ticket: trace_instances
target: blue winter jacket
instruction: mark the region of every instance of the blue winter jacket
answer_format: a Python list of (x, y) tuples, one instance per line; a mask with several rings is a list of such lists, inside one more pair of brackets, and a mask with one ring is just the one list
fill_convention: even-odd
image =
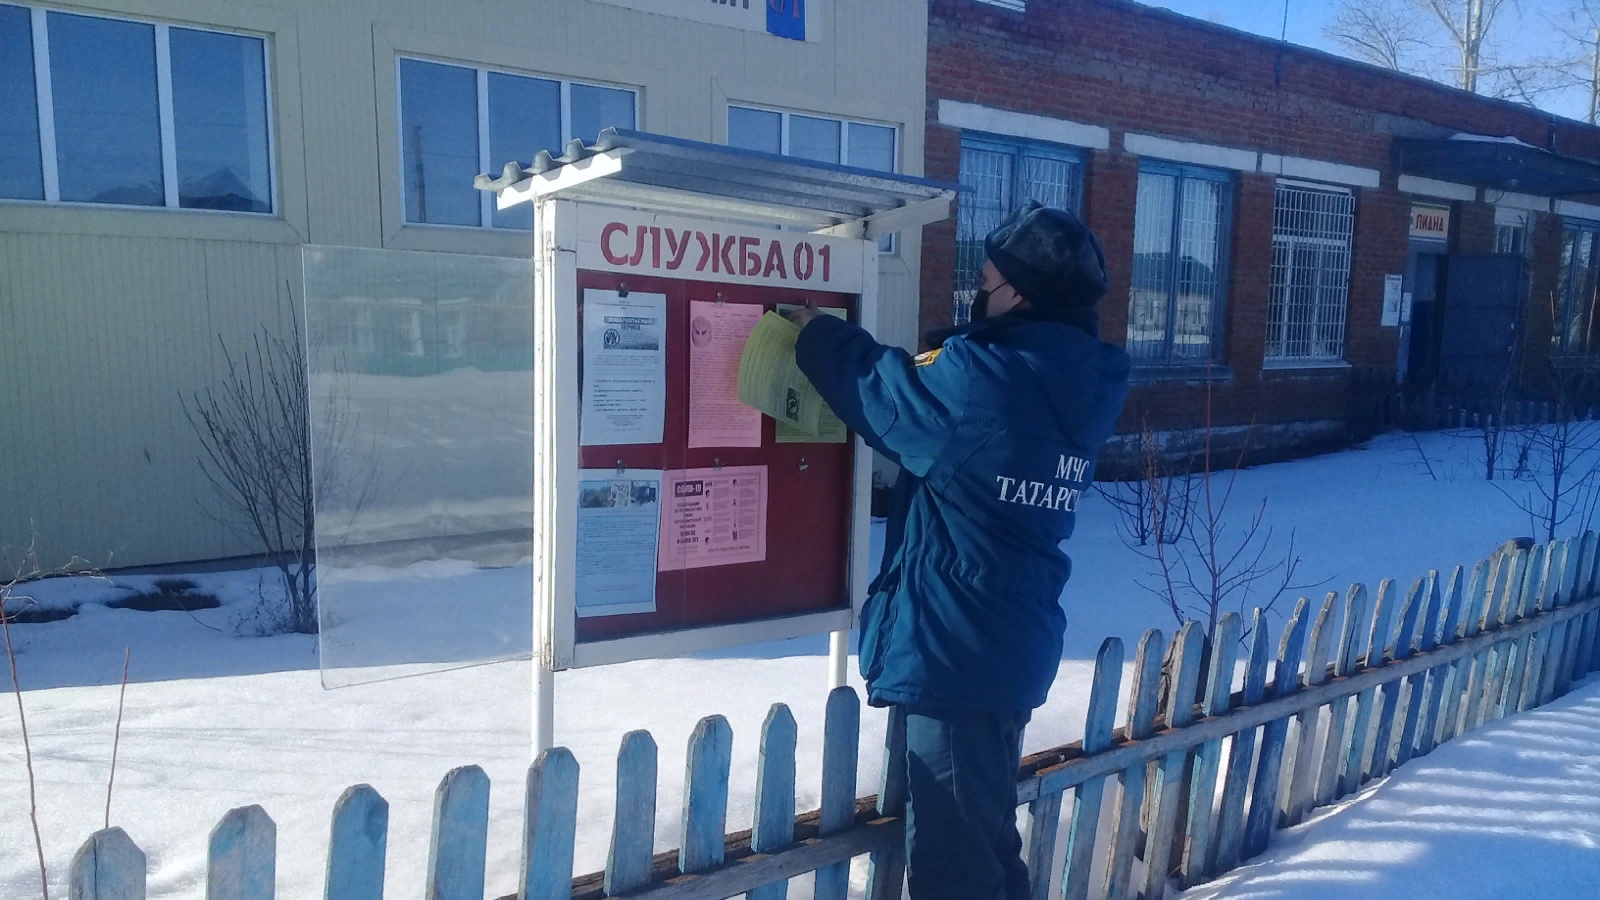
[(876, 342), (865, 330), (836, 317), (818, 316), (801, 331), (796, 351), (799, 366), (842, 420), (903, 470), (895, 486), (882, 565), (862, 612), (859, 661), (872, 703), (1026, 711), (1042, 705), (1059, 666), (1066, 619), (1058, 600), (1070, 573), (1070, 561), (1059, 545), (1073, 532), (1076, 506), (1091, 482), (1096, 453), (1113, 429), (1127, 392), (1128, 354), (1073, 325), (1006, 315), (974, 323), (946, 339), (938, 350), (916, 357)]

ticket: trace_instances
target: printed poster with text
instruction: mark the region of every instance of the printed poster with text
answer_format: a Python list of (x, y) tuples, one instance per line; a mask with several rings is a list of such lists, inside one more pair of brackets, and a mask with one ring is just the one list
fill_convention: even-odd
[(666, 471), (662, 484), (663, 496), (659, 569), (665, 571), (765, 561), (766, 555), (766, 532), (768, 493), (768, 471), (765, 465)]
[(690, 402), (688, 447), (693, 448), (722, 447), (761, 447), (761, 412), (738, 401), (738, 377), (741, 357), (748, 338), (763, 314), (762, 308), (754, 305), (726, 304), (693, 300), (690, 304)]
[(658, 293), (634, 293), (589, 289), (584, 292), (583, 321), (583, 375), (581, 406), (580, 443), (585, 446), (608, 445), (659, 444), (663, 438), (665, 406), (665, 362), (666, 296)]

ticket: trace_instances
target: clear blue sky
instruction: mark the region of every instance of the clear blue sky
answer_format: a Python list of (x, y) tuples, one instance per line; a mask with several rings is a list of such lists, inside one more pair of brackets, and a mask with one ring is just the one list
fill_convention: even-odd
[[(1285, 34), (1285, 0), (1140, 0), (1148, 5), (1164, 7), (1189, 16), (1275, 38)], [(1511, 37), (1505, 48), (1512, 53), (1559, 37), (1543, 16), (1565, 5), (1557, 0), (1523, 0), (1521, 14), (1509, 8), (1501, 13), (1507, 19), (1497, 23), (1490, 39)], [(1339, 5), (1337, 0), (1287, 0), (1287, 39), (1291, 42), (1342, 55), (1343, 50), (1323, 35), (1323, 27), (1334, 15)], [(1540, 106), (1551, 112), (1580, 119), (1587, 115), (1587, 100), (1580, 88), (1544, 96)]]

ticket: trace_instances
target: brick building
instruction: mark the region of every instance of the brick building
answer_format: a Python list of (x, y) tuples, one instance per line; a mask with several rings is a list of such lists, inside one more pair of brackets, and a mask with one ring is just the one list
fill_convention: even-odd
[(1105, 244), (1112, 289), (1101, 305), (1103, 336), (1128, 347), (1137, 369), (1122, 430), (1188, 428), (1211, 421), (1282, 453), (1337, 442), (1349, 435), (1353, 380), (1370, 372), (1392, 374), (1413, 385), (1445, 380), (1500, 381), (1512, 370), (1531, 390), (1550, 374), (1600, 363), (1592, 318), (1600, 213), (1600, 128), (1122, 0), (929, 0), (926, 175), (964, 183), (957, 218), (924, 231), (921, 322), (929, 328), (961, 318), (982, 261), (981, 238), (1003, 214), (1026, 197), (1078, 209)]

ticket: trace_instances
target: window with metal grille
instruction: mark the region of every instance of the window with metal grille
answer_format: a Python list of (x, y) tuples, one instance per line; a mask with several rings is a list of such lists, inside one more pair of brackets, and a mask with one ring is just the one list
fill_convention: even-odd
[(1553, 355), (1578, 355), (1592, 353), (1596, 346), (1596, 329), (1600, 327), (1596, 312), (1600, 281), (1596, 273), (1600, 265), (1600, 225), (1568, 223), (1565, 229), (1561, 263), (1561, 287), (1554, 312), (1551, 351)]
[(978, 288), (985, 259), (983, 240), (1024, 201), (1031, 199), (1052, 207), (1079, 212), (1082, 184), (1082, 156), (1075, 151), (1054, 145), (981, 137), (965, 137), (961, 145), (960, 180), (963, 190), (958, 198), (954, 320), (958, 325), (969, 321), (971, 301)]
[(1348, 192), (1278, 184), (1275, 198), (1272, 264), (1265, 353), (1268, 361), (1338, 361), (1343, 359), (1354, 217), (1354, 195)]
[(1135, 242), (1126, 347), (1136, 366), (1198, 366), (1214, 361), (1221, 336), (1221, 314), (1225, 293), (1226, 240), (1231, 212), (1231, 175), (1217, 170), (1149, 163), (1141, 165), (1135, 210)]

